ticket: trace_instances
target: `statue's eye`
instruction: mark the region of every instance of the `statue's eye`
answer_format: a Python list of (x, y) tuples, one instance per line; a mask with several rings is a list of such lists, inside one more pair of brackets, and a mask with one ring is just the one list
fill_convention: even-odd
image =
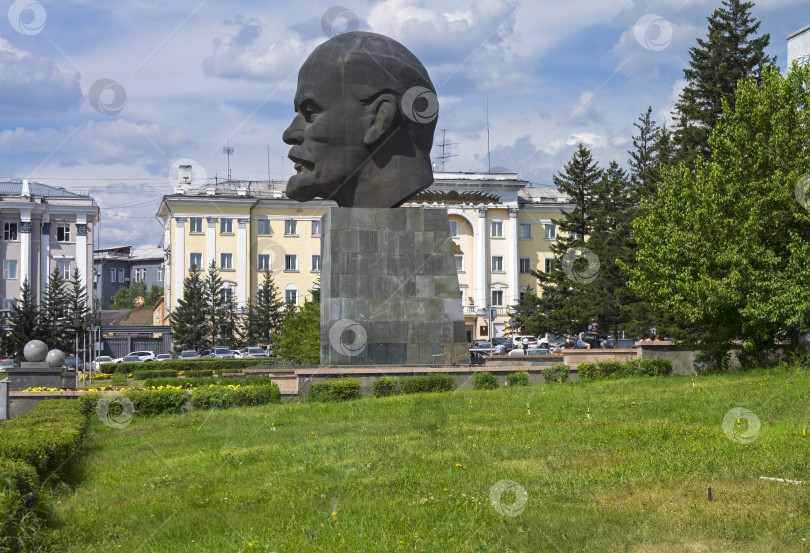
[(306, 120), (310, 120), (320, 112), (320, 111), (315, 103), (309, 100), (305, 100), (299, 107), (299, 112), (303, 115)]

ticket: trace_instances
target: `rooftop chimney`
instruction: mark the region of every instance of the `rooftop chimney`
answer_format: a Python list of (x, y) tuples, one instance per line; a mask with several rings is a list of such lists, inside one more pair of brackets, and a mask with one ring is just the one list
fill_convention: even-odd
[(175, 194), (184, 194), (186, 190), (190, 189), (192, 177), (192, 165), (179, 165), (179, 177), (178, 186), (174, 189)]
[(23, 180), (22, 187), (21, 196), (25, 197), (29, 197), (31, 196), (30, 191), (28, 180)]

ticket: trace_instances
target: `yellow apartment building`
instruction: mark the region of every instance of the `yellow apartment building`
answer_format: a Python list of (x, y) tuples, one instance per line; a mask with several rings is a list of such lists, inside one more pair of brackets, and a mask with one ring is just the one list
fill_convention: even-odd
[[(244, 307), (261, 284), (265, 269), (269, 268), (284, 300), (299, 306), (312, 297), (312, 290), (318, 287), (321, 262), (321, 217), (335, 202), (319, 201), (301, 203), (288, 199), (284, 193), (286, 181), (228, 181), (191, 186), (191, 166), (180, 166), (180, 181), (173, 194), (163, 197), (157, 215), (164, 221), (165, 278), (165, 312), (170, 315), (182, 296), (183, 282), (192, 264), (204, 269), (214, 260), (228, 292), (234, 299), (239, 310)], [(509, 319), (508, 311), (526, 288), (536, 288), (536, 281), (529, 273), (530, 269), (548, 271), (553, 257), (549, 248), (556, 239), (556, 228), (552, 220), (560, 218), (562, 211), (571, 209), (573, 205), (554, 188), (532, 186), (512, 173), (435, 173), (433, 184), (400, 209), (447, 209), (456, 258), (462, 302), (469, 340), (504, 335)], [(497, 314), (490, 330), (484, 307), (495, 307)]]

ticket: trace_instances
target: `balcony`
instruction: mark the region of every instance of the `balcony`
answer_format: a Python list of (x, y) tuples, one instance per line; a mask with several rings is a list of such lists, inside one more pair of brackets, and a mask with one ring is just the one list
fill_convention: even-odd
[[(464, 316), (479, 316), (483, 317), (483, 308), (478, 307), (475, 305), (463, 305), (463, 312)], [(503, 306), (496, 306), (496, 311), (498, 316), (507, 315), (507, 308)]]

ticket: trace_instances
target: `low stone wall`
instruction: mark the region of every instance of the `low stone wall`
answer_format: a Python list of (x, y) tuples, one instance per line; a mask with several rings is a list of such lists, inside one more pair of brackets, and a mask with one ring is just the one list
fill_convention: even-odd
[(499, 368), (506, 367), (516, 371), (518, 370), (543, 369), (558, 364), (564, 363), (564, 355), (530, 355), (526, 356), (520, 355), (494, 355), (492, 356), (485, 356), (487, 368)]
[(673, 374), (696, 374), (696, 368), (695, 363), (698, 351), (680, 349), (673, 344), (664, 342), (639, 342), (637, 346), (643, 359), (667, 359), (673, 363)]
[(571, 369), (577, 369), (578, 365), (582, 363), (598, 363), (602, 361), (615, 361), (624, 362), (641, 357), (641, 351), (637, 349), (593, 349), (574, 349), (564, 350), (564, 363)]

